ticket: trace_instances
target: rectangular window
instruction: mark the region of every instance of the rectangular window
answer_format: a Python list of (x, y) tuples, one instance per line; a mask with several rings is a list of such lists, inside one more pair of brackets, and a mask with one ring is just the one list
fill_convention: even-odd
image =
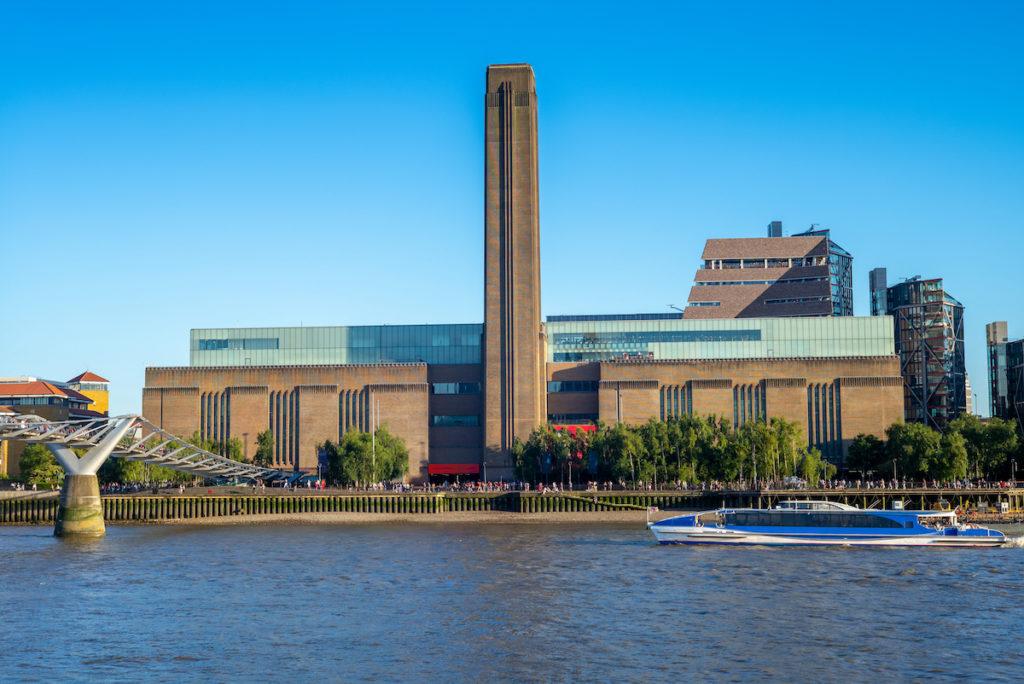
[(598, 389), (598, 381), (549, 381), (547, 391), (550, 393), (575, 392), (596, 392)]
[(279, 338), (246, 338), (242, 340), (242, 348), (248, 350), (256, 350), (279, 349)]
[(745, 330), (710, 330), (618, 332), (600, 332), (554, 333), (552, 337), (552, 344), (556, 347), (607, 349), (617, 349), (630, 345), (639, 346), (655, 343), (690, 342), (735, 342), (762, 341), (761, 329), (747, 329)]
[(432, 418), (432, 425), (437, 427), (446, 426), (479, 426), (479, 415), (434, 415)]
[(444, 382), (442, 383), (433, 383), (432, 388), (432, 393), (436, 395), (472, 395), (481, 393), (481, 384), (474, 382)]
[(231, 349), (279, 349), (279, 338), (237, 338), (235, 339), (199, 339), (199, 349), (203, 351), (207, 351)]

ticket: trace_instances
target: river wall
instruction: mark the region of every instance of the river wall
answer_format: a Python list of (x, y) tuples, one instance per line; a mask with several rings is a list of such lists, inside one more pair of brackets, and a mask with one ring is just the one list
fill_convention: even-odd
[[(1005, 500), (1014, 515), (1024, 509), (1024, 489), (997, 492), (931, 492), (917, 494), (909, 492), (782, 492), (767, 494), (763, 492), (590, 492), (547, 494), (531, 492), (470, 493), (343, 494), (333, 495), (297, 494), (179, 496), (175, 495), (115, 495), (102, 498), (104, 518), (107, 522), (144, 522), (306, 513), (334, 513), (435, 515), (447, 512), (502, 512), (514, 514), (545, 513), (575, 513), (638, 510), (654, 507), (664, 510), (705, 510), (726, 506), (766, 508), (788, 498), (827, 498), (863, 507), (888, 508), (893, 499), (903, 499), (907, 508), (932, 509), (941, 501), (968, 510), (977, 510), (982, 501), (989, 505)], [(0, 524), (54, 523), (59, 503), (57, 496), (0, 499)]]
[[(108, 522), (136, 522), (282, 514), (327, 513), (435, 514), (466, 511), (484, 512), (535, 513), (641, 510), (651, 506), (665, 508), (696, 504), (701, 500), (683, 493), (547, 495), (513, 492), (507, 493), (455, 494), (405, 494), (218, 496), (113, 496), (103, 498), (104, 519)], [(53, 523), (59, 502), (56, 498), (0, 499), (0, 524)], [(714, 497), (714, 501), (708, 500), (708, 508), (720, 505), (721, 497)]]

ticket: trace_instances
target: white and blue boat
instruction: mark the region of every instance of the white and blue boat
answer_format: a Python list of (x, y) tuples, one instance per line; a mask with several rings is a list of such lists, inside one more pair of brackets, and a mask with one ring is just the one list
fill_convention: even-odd
[(771, 509), (729, 508), (677, 516), (647, 524), (660, 544), (800, 545), (895, 546), (989, 547), (1005, 545), (1007, 538), (999, 531), (961, 522), (955, 512), (863, 509), (830, 501), (786, 501)]

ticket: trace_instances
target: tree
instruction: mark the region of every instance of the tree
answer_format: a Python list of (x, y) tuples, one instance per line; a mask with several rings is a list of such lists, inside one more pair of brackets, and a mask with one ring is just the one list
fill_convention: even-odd
[(809, 485), (814, 486), (822, 479), (831, 479), (837, 469), (834, 465), (824, 460), (819, 450), (815, 448), (806, 448), (801, 450), (799, 461), (797, 474), (806, 481)]
[(781, 476), (793, 475), (796, 471), (798, 461), (802, 454), (802, 445), (804, 441), (801, 429), (797, 423), (778, 418), (772, 418), (769, 423), (774, 432), (779, 464), (781, 469)]
[(273, 461), (274, 445), (275, 447), (273, 434), (270, 430), (266, 430), (259, 433), (256, 438), (257, 448), (253, 458), (253, 464), (262, 467), (270, 467)]
[(964, 437), (968, 460), (968, 472), (975, 477), (991, 477), (1009, 473), (1008, 463), (1016, 449), (1018, 440), (1015, 422), (994, 418), (983, 423), (976, 415), (962, 414), (950, 422), (949, 429), (960, 434)]
[(626, 480), (635, 483), (641, 470), (641, 462), (646, 455), (643, 441), (636, 431), (623, 424), (619, 423), (607, 431), (602, 458), (605, 471), (612, 480)]
[(380, 426), (374, 434), (355, 430), (347, 432), (337, 444), (329, 440), (319, 447), (326, 451), (328, 460), (328, 478), (341, 484), (352, 484), (363, 485), (400, 479), (408, 472), (408, 451), (402, 439), (390, 433), (386, 426)]
[(57, 489), (62, 485), (65, 473), (50, 451), (44, 446), (40, 444), (29, 444), (24, 449), (19, 460), (20, 478), (27, 484), (47, 489)]
[(866, 478), (868, 473), (881, 466), (886, 457), (886, 447), (884, 442), (876, 436), (871, 434), (858, 434), (849, 446), (846, 464), (847, 468), (852, 471), (859, 471), (862, 478)]
[(906, 477), (925, 477), (934, 467), (932, 462), (941, 458), (941, 437), (938, 432), (921, 423), (897, 423), (886, 429), (888, 439), (887, 454), (890, 460), (895, 462), (900, 472)]
[[(563, 474), (565, 464), (586, 469), (590, 478), (599, 480), (648, 481), (657, 486), (666, 482), (708, 480), (731, 481), (757, 473), (759, 479), (778, 479), (798, 472), (807, 455), (802, 446), (802, 431), (796, 423), (777, 418), (767, 422), (754, 420), (735, 430), (729, 421), (715, 416), (702, 417), (684, 415), (664, 420), (652, 419), (639, 427), (620, 423), (610, 428), (599, 423), (594, 432), (559, 430), (550, 425), (539, 426), (525, 441), (514, 440), (511, 450), (519, 479), (534, 482), (546, 480), (554, 468)], [(819, 453), (818, 461), (810, 460), (816, 473), (827, 473), (832, 467), (821, 460)], [(589, 452), (596, 455), (596, 460), (583, 464), (581, 456)]]
[(237, 462), (247, 462), (245, 457), (243, 445), (240, 439), (236, 437), (233, 437), (223, 444), (223, 449), (221, 453), (228, 458)]
[(951, 430), (944, 434), (941, 441), (941, 458), (932, 461), (929, 468), (929, 474), (932, 478), (944, 481), (963, 479), (967, 476), (968, 468), (968, 454), (965, 437), (957, 431)]

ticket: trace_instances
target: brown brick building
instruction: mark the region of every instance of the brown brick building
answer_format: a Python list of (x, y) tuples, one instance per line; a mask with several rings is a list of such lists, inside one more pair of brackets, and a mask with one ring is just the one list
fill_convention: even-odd
[[(550, 317), (542, 324), (540, 298), (536, 93), (532, 69), (526, 65), (501, 65), (488, 68), (485, 101), (485, 267), (484, 324), (294, 328), (197, 329), (191, 332), (189, 367), (147, 368), (143, 415), (168, 431), (185, 436), (195, 433), (216, 441), (238, 438), (251, 459), (259, 432), (270, 430), (274, 437), (274, 464), (281, 469), (314, 472), (318, 463), (317, 444), (338, 439), (348, 430), (369, 430), (384, 423), (408, 445), (410, 478), (419, 481), (429, 476), (512, 477), (509, 446), (546, 420), (563, 424), (639, 422), (679, 414), (716, 414), (736, 424), (780, 415), (803, 426), (809, 443), (838, 459), (856, 433), (879, 433), (902, 416), (902, 392), (890, 318), (785, 318), (688, 320), (677, 314)], [(822, 236), (802, 236), (799, 258), (817, 258)], [(827, 264), (788, 265), (786, 269), (828, 270)], [(764, 258), (759, 268), (776, 268)]]
[(773, 221), (769, 226), (769, 238), (736, 238), (707, 240), (688, 300), (685, 317), (692, 319), (709, 319), (746, 317), (843, 316), (853, 315), (852, 288), (852, 256), (830, 239), (829, 231), (814, 228), (795, 236), (781, 237), (781, 222)]

